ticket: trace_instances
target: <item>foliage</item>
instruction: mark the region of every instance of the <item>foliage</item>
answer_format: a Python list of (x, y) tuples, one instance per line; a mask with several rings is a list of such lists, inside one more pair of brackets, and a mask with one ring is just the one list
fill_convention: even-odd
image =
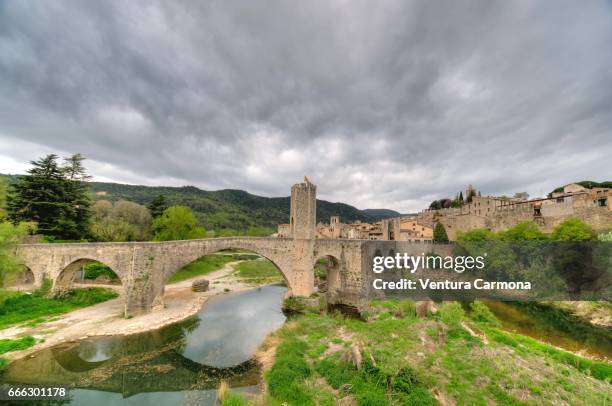
[(500, 231), (498, 234), (498, 238), (503, 241), (543, 241), (549, 239), (539, 228), (535, 222), (531, 221), (526, 222), (520, 223), (504, 231)]
[(153, 224), (153, 228), (155, 236), (155, 240), (159, 241), (178, 240), (184, 240), (202, 238), (205, 236), (205, 229), (199, 226), (196, 218), (190, 208), (185, 206), (172, 206), (165, 210), (163, 214), (154, 220)]
[(9, 182), (8, 183), (8, 178), (4, 177), (0, 177), (0, 221), (2, 221), (6, 218), (7, 214), (7, 198)]
[(34, 345), (37, 341), (31, 336), (27, 336), (16, 339), (0, 339), (0, 354), (3, 354), (9, 352), (21, 350), (28, 348)]
[[(591, 181), (582, 181), (578, 182), (573, 182), (584, 187), (588, 189), (591, 189), (595, 187), (606, 188), (612, 188), (612, 181), (597, 182)], [(564, 188), (566, 185), (555, 188), (552, 192), (554, 193), (558, 193), (563, 192)]]
[(314, 273), (315, 279), (319, 281), (325, 281), (327, 278), (327, 274), (330, 261), (328, 257), (322, 257), (324, 258), (319, 258), (315, 263), (315, 265), (313, 269)]
[(433, 236), (433, 240), (436, 242), (448, 242), (449, 240), (447, 233), (443, 224), (438, 222), (435, 227), (434, 229)]
[(597, 238), (599, 241), (612, 242), (612, 231), (609, 231), (611, 232), (599, 234)]
[(201, 258), (183, 267), (170, 277), (168, 283), (174, 283), (193, 278), (193, 277), (205, 275), (220, 269), (227, 263), (238, 260), (233, 255), (213, 254)]
[(491, 311), (486, 304), (480, 301), (476, 300), (470, 304), (470, 318), (476, 322), (485, 324), (496, 327), (500, 327), (501, 325), (500, 321), (497, 318)]
[(113, 290), (102, 288), (88, 288), (84, 289), (75, 289), (70, 291), (61, 298), (55, 299), (45, 298), (45, 288), (33, 294), (13, 293), (4, 294), (0, 302), (0, 329), (13, 325), (25, 322), (35, 323), (44, 321), (45, 317), (66, 313), (75, 309), (85, 307), (115, 298), (119, 295)]
[(105, 265), (101, 263), (97, 262), (94, 262), (87, 264), (83, 267), (84, 273), (83, 279), (94, 280), (102, 276), (106, 277), (111, 280), (117, 280), (119, 279), (116, 273), (112, 269)]
[(139, 204), (123, 200), (113, 203), (107, 200), (98, 200), (92, 207), (92, 217), (91, 234), (99, 241), (142, 241), (149, 240), (151, 236), (152, 219), (148, 209)]
[[(105, 199), (114, 200), (124, 199), (148, 206), (158, 195), (163, 194), (168, 205), (184, 205), (189, 207), (193, 210), (201, 225), (208, 230), (220, 230), (229, 229), (234, 230), (234, 235), (242, 235), (252, 227), (263, 227), (272, 231), (264, 235), (269, 235), (276, 230), (277, 224), (288, 222), (289, 217), (290, 197), (272, 198), (257, 196), (241, 190), (231, 190), (205, 191), (192, 186), (178, 187), (156, 187), (94, 182), (90, 182), (93, 193), (106, 192)], [(322, 200), (316, 200), (317, 221), (328, 221), (331, 216), (338, 214), (343, 222), (351, 222), (358, 220), (365, 222), (374, 222), (389, 215), (389, 212), (367, 211), (361, 211), (352, 206), (341, 203), (333, 203)]]
[(555, 227), (551, 235), (551, 239), (557, 241), (589, 241), (595, 239), (596, 235), (592, 228), (581, 220), (577, 218), (569, 218)]
[(486, 241), (495, 239), (495, 234), (489, 230), (482, 228), (478, 228), (480, 229), (475, 229), (463, 232), (457, 232), (457, 240), (460, 242), (467, 242)]
[(169, 207), (164, 194), (160, 194), (152, 200), (150, 204), (147, 207), (151, 214), (152, 218), (156, 218), (162, 215), (165, 210)]
[[(87, 235), (89, 227), (90, 203), (87, 184), (83, 181), (87, 179), (83, 167), (76, 168), (71, 160), (68, 165), (62, 167), (57, 163), (58, 159), (56, 155), (51, 154), (36, 161), (31, 161), (32, 167), (27, 171), (27, 175), (21, 176), (11, 186), (8, 198), (8, 206), (9, 218), (14, 222), (28, 221), (37, 223), (39, 232), (44, 235), (62, 239), (80, 239)], [(80, 163), (84, 158), (76, 159)]]
[(14, 256), (13, 249), (19, 242), (21, 237), (22, 237), (32, 230), (33, 224), (22, 223), (15, 225), (8, 222), (0, 222), (0, 287), (4, 286), (10, 278), (10, 276), (23, 270), (23, 266), (18, 258)]

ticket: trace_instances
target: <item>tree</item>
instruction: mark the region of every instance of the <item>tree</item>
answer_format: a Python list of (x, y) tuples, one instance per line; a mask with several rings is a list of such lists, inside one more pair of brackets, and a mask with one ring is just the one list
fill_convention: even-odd
[(520, 223), (504, 231), (499, 232), (499, 236), (501, 240), (506, 241), (543, 241), (549, 239), (539, 228), (535, 222), (531, 221), (526, 222)]
[(171, 206), (165, 210), (161, 216), (155, 219), (153, 223), (154, 239), (158, 241), (179, 240), (183, 240), (201, 238), (205, 237), (205, 228), (198, 226), (197, 220), (191, 209), (185, 206)]
[(165, 196), (166, 195), (160, 194), (147, 206), (150, 213), (153, 218), (156, 218), (162, 215), (164, 211), (168, 208), (168, 205)]
[(68, 157), (64, 158), (64, 162), (63, 169), (66, 176), (68, 180), (77, 181), (88, 181), (92, 179), (92, 176), (88, 175), (84, 166), (82, 162), (87, 159), (78, 153)]
[(448, 242), (449, 240), (448, 236), (446, 232), (445, 228), (442, 223), (437, 223), (434, 229), (433, 236), (433, 240), (436, 242)]
[(8, 181), (6, 177), (0, 177), (0, 221), (1, 221), (6, 218), (7, 214), (6, 210), (7, 208)]
[[(85, 237), (88, 231), (90, 214), (89, 210), (90, 202), (87, 192), (87, 185), (82, 181), (84, 174), (84, 169), (73, 169), (71, 173), (66, 169), (71, 166), (62, 167), (58, 166), (58, 156), (51, 154), (36, 161), (31, 161), (32, 167), (27, 171), (27, 175), (20, 176), (17, 182), (12, 185), (8, 198), (8, 209), (9, 217), (15, 224), (22, 221), (37, 222), (39, 232), (44, 235), (62, 239), (79, 239)], [(76, 176), (76, 179), (69, 179), (68, 176)]]
[(86, 158), (77, 153), (64, 159), (64, 164), (62, 168), (67, 181), (67, 196), (74, 215), (74, 220), (76, 227), (76, 236), (72, 238), (82, 238), (89, 234), (90, 220), (91, 214), (90, 210), (91, 202), (89, 196), (89, 187), (86, 182), (92, 178), (91, 176), (86, 173), (86, 170), (82, 163)]
[(554, 228), (551, 237), (552, 240), (561, 241), (587, 241), (596, 239), (596, 235), (591, 227), (578, 218), (569, 218), (558, 225)]
[(468, 231), (462, 232), (458, 232), (457, 239), (458, 241), (463, 242), (486, 241), (493, 240), (497, 237), (494, 233), (487, 229), (483, 228), (473, 229)]
[(16, 225), (6, 221), (0, 223), (0, 287), (5, 286), (6, 282), (10, 279), (11, 275), (15, 274), (23, 270), (23, 266), (19, 258), (14, 255), (14, 247), (19, 243), (21, 238), (27, 234), (33, 225), (26, 223), (20, 223)]
[(464, 203), (464, 199), (462, 191), (460, 191), (459, 196), (459, 201), (462, 205)]
[(91, 233), (98, 241), (141, 241), (150, 239), (151, 233), (152, 218), (147, 208), (137, 203), (121, 200), (113, 204), (109, 201), (105, 200), (99, 200), (92, 207), (92, 216)]

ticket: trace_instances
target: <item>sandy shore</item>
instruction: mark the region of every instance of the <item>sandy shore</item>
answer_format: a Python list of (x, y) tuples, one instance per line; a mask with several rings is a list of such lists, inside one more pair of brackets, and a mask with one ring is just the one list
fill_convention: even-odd
[[(13, 338), (29, 335), (35, 337), (39, 343), (25, 350), (8, 353), (2, 356), (9, 360), (15, 360), (29, 355), (35, 352), (58, 344), (62, 342), (77, 340), (95, 336), (112, 335), (128, 335), (157, 329), (162, 327), (188, 318), (197, 313), (211, 296), (227, 293), (224, 289), (228, 289), (232, 292), (246, 290), (253, 287), (235, 279), (232, 275), (234, 265), (241, 261), (228, 263), (222, 268), (205, 276), (201, 276), (166, 286), (164, 296), (164, 308), (147, 314), (128, 319), (123, 317), (123, 309), (124, 303), (122, 293), (118, 298), (92, 306), (61, 315), (52, 321), (39, 324), (33, 327), (12, 327), (0, 330), (0, 339)], [(192, 281), (204, 277), (210, 281), (209, 292), (191, 292), (191, 285)], [(104, 285), (109, 288), (122, 289), (118, 286)]]

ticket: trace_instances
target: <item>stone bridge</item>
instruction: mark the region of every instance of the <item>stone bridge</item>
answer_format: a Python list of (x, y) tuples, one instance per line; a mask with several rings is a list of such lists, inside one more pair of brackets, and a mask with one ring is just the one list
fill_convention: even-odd
[(341, 293), (358, 296), (361, 288), (361, 241), (351, 240), (315, 240), (316, 202), (316, 187), (306, 179), (304, 183), (294, 185), (291, 190), (291, 207), (290, 214), (291, 238), (251, 237), (219, 238), (181, 241), (55, 244), (36, 244), (20, 245), (17, 249), (17, 254), (33, 275), (35, 286), (40, 286), (45, 278), (52, 281), (53, 290), (57, 292), (70, 288), (75, 274), (85, 263), (97, 261), (113, 269), (123, 284), (125, 300), (125, 315), (130, 316), (148, 312), (163, 304), (164, 287), (169, 278), (179, 269), (201, 257), (226, 249), (246, 249), (261, 255), (274, 263), (286, 281), (290, 295), (309, 296), (314, 292), (314, 264), (317, 259), (326, 256), (333, 257), (328, 277), (328, 290), (330, 297)]
[[(291, 190), (290, 224), (291, 238), (253, 237), (218, 238), (180, 241), (56, 244), (40, 244), (20, 245), (17, 249), (17, 254), (33, 274), (35, 286), (39, 286), (45, 278), (51, 280), (55, 293), (70, 288), (75, 274), (87, 262), (98, 261), (110, 267), (121, 280), (124, 290), (126, 317), (148, 312), (163, 305), (164, 286), (170, 277), (182, 267), (204, 256), (226, 249), (246, 249), (261, 255), (274, 263), (286, 281), (289, 295), (309, 297), (314, 291), (314, 264), (320, 257), (327, 257), (331, 259), (327, 277), (327, 298), (329, 303), (341, 303), (355, 305), (370, 293), (369, 273), (363, 271), (369, 268), (372, 256), (380, 255), (367, 240), (330, 239), (315, 239), (316, 203), (316, 187), (306, 179), (304, 183), (294, 185)], [(384, 255), (394, 252), (421, 252), (423, 246), (399, 241), (378, 242), (388, 246)]]

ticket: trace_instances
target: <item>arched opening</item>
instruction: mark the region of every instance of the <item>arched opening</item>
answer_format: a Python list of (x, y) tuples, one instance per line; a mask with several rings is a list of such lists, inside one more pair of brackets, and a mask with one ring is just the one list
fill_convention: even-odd
[(2, 283), (4, 286), (12, 290), (21, 291), (30, 291), (34, 290), (35, 277), (31, 269), (24, 265), (23, 265), (21, 271), (7, 275), (5, 279)]
[(339, 260), (335, 257), (331, 255), (324, 255), (317, 259), (314, 264), (314, 277), (315, 289), (319, 292), (332, 294), (339, 290), (341, 285)]
[(53, 285), (53, 290), (56, 295), (77, 288), (83, 288), (95, 286), (108, 288), (116, 291), (122, 294), (122, 283), (121, 279), (110, 267), (105, 264), (95, 260), (87, 258), (81, 258), (71, 263), (62, 270), (56, 279)]
[(289, 283), (279, 267), (273, 261), (261, 254), (251, 250), (236, 248), (227, 248), (203, 256), (183, 266), (166, 276), (161, 291), (155, 298), (153, 302), (154, 307), (162, 305), (169, 306), (169, 301), (184, 294), (187, 289), (196, 292), (204, 292), (209, 291), (213, 294), (226, 293), (267, 285), (281, 285), (289, 287)]
[(81, 266), (80, 270), (75, 273), (74, 283), (78, 285), (121, 285), (121, 280), (117, 274), (108, 266), (98, 261), (92, 261)]

